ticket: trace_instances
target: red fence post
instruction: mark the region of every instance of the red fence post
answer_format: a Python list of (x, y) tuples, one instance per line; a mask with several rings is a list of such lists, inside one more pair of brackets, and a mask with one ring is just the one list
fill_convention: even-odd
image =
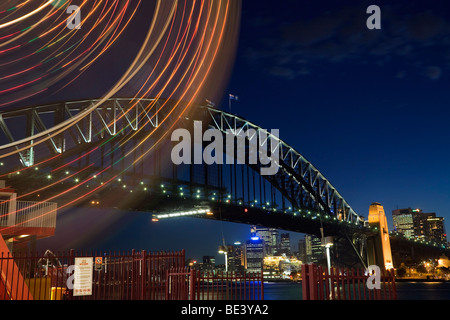
[(318, 278), (318, 298), (319, 300), (323, 300), (323, 271), (322, 266), (319, 265), (317, 268)]
[(146, 278), (147, 272), (147, 254), (146, 250), (143, 250), (142, 252), (141, 273), (140, 275), (141, 279), (141, 293), (140, 298), (141, 300), (145, 300), (146, 299), (147, 285), (147, 276)]
[(330, 300), (331, 298), (331, 276), (328, 271), (328, 268), (326, 268), (324, 269), (325, 277), (325, 296), (326, 294), (325, 298), (326, 300)]
[(309, 266), (306, 264), (302, 264), (301, 268), (302, 278), (302, 299), (305, 300), (309, 300), (309, 285), (308, 272)]
[(189, 291), (189, 299), (191, 300), (195, 300), (195, 279), (195, 274), (194, 269), (192, 269), (190, 270), (189, 279), (189, 286), (190, 284)]
[(135, 298), (135, 277), (136, 271), (135, 264), (135, 251), (136, 250), (132, 249), (131, 258), (131, 296), (131, 300), (134, 300)]
[[(70, 266), (74, 266), (75, 264), (75, 254), (74, 249), (70, 249), (69, 254), (68, 265)], [(68, 296), (67, 294), (68, 300), (72, 300), (73, 298), (73, 290), (68, 290)]]
[(310, 264), (310, 265), (303, 264), (302, 267), (302, 290), (303, 300), (317, 300), (318, 298), (318, 292), (317, 285), (318, 281), (317, 268), (314, 264)]
[(264, 300), (264, 279), (263, 270), (261, 270), (261, 300)]
[(166, 285), (165, 296), (165, 300), (169, 300), (169, 289), (170, 291), (169, 284), (169, 270), (166, 270)]
[(392, 283), (392, 293), (391, 300), (397, 300), (396, 288), (395, 277), (395, 273), (394, 269), (391, 269), (390, 272), (390, 276)]
[(310, 284), (310, 294), (311, 300), (318, 300), (318, 290), (317, 286), (318, 282), (318, 273), (317, 266), (313, 264), (310, 267), (310, 278), (309, 276)]

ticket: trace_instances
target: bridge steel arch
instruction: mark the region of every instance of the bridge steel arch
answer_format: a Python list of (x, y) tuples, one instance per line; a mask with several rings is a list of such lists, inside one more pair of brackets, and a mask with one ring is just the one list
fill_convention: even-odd
[[(0, 113), (0, 131), (7, 140), (7, 144), (0, 147), (0, 160), (8, 155), (16, 154), (24, 167), (33, 166), (36, 162), (36, 143), (32, 137), (44, 138), (44, 143), (47, 147), (47, 158), (69, 151), (69, 144), (63, 133), (51, 134), (41, 137), (40, 132), (46, 132), (50, 128), (65, 122), (70, 123), (70, 118), (79, 117), (86, 110), (98, 103), (98, 99), (67, 102), (38, 106)], [(342, 220), (357, 224), (365, 224), (365, 218), (357, 214), (331, 183), (322, 174), (316, 167), (291, 146), (278, 137), (274, 137), (277, 142), (276, 146), (272, 146), (272, 152), (279, 152), (279, 161), (278, 165), (280, 169), (276, 175), (266, 177), (275, 187), (287, 197), (294, 207), (314, 209), (328, 214)], [(94, 142), (94, 141), (138, 131), (144, 125), (156, 129), (162, 125), (159, 120), (166, 115), (158, 111), (164, 100), (142, 99), (136, 100), (125, 98), (115, 98), (108, 100), (94, 111), (86, 114), (83, 119), (67, 129), (64, 133), (70, 136), (73, 147)], [(242, 131), (253, 129), (258, 133), (263, 132), (268, 138), (273, 136), (270, 132), (243, 118), (207, 105), (193, 107), (193, 113), (185, 117), (185, 121), (198, 115), (209, 123), (210, 128), (216, 128), (226, 135), (228, 130), (237, 135)], [(7, 121), (16, 121), (21, 118), (24, 124), (21, 139), (15, 138), (12, 133), (14, 124)], [(143, 105), (154, 104), (154, 108), (149, 111)]]
[[(189, 107), (187, 113), (174, 113), (168, 123), (160, 120), (169, 117), (169, 109), (161, 106), (169, 104), (176, 105), (176, 101), (148, 99), (114, 98), (108, 100), (97, 108), (81, 117), (84, 111), (97, 103), (100, 99), (82, 100), (36, 106), (0, 112), (0, 143), (4, 143), (0, 148), (0, 173), (4, 173), (3, 160), (13, 164), (14, 168), (8, 167), (11, 172), (31, 168), (43, 161), (50, 166), (54, 164), (45, 160), (67, 155), (74, 156), (81, 150), (92, 148), (114, 139), (118, 141), (130, 135), (137, 139), (141, 137), (140, 130), (147, 134), (153, 131), (165, 132), (171, 128), (184, 128), (192, 124), (197, 119), (207, 123), (207, 127), (217, 129), (225, 135), (230, 132), (236, 135), (243, 131), (252, 130), (263, 133), (269, 138), (272, 133), (243, 118), (216, 108), (207, 104)], [(280, 192), (295, 209), (306, 209), (334, 217), (335, 221), (343, 222), (337, 227), (328, 228), (336, 238), (336, 243), (353, 257), (364, 265), (367, 260), (367, 239), (378, 234), (373, 229), (369, 228), (364, 217), (357, 214), (338, 191), (320, 171), (294, 148), (278, 137), (274, 137), (275, 145), (271, 147), (272, 152), (279, 152), (278, 172), (272, 176), (262, 176), (268, 183)], [(286, 227), (295, 223), (312, 223), (309, 220), (285, 214), (280, 210), (271, 216), (271, 219), (283, 220)], [(70, 124), (73, 117), (82, 118), (66, 130), (52, 134), (42, 134), (42, 132), (51, 132), (51, 128), (66, 122)], [(255, 222), (260, 216), (258, 212), (249, 216), (247, 222)], [(318, 232), (319, 221), (313, 224), (314, 234), (320, 237)], [(247, 164), (256, 173), (263, 166)], [(231, 210), (240, 210), (235, 206), (230, 206)], [(35, 145), (35, 141), (42, 142)]]
[(279, 152), (279, 169), (276, 175), (272, 176), (264, 176), (285, 195), (296, 208), (308, 208), (317, 210), (328, 214), (335, 217), (339, 220), (343, 220), (356, 224), (364, 225), (365, 221), (364, 217), (356, 213), (336, 189), (313, 164), (283, 140), (278, 137), (274, 137), (272, 133), (247, 120), (240, 117), (209, 106), (202, 106), (201, 108), (208, 114), (210, 121), (210, 127), (219, 130), (225, 134), (229, 131), (238, 136), (240, 131), (245, 131), (249, 129), (253, 129), (257, 132), (263, 132), (268, 138), (271, 137), (277, 141), (276, 146), (271, 146), (271, 152)]

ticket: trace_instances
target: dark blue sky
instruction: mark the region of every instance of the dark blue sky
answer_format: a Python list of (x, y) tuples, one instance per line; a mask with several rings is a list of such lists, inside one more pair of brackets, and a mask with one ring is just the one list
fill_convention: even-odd
[[(330, 181), (358, 213), (367, 217), (369, 205), (374, 201), (382, 203), (392, 226), (391, 211), (396, 208), (413, 207), (445, 217), (448, 231), (450, 227), (450, 125), (450, 81), (450, 10), (446, 1), (313, 1), (283, 0), (279, 2), (244, 0), (241, 33), (235, 66), (229, 84), (228, 92), (239, 96), (239, 101), (233, 103), (232, 112), (268, 129), (280, 129), (280, 136), (316, 166)], [(150, 217), (136, 214), (98, 226), (86, 239), (93, 234), (102, 235), (104, 242), (98, 240), (91, 247), (100, 248), (109, 247), (119, 239), (129, 239), (119, 246), (156, 250), (185, 248), (189, 255), (200, 259), (202, 255), (213, 255), (221, 241), (223, 231), (227, 242), (242, 241), (248, 236), (249, 226), (192, 219), (161, 221), (158, 225), (151, 224)], [(366, 26), (366, 7), (375, 3), (381, 7), (382, 30), (368, 30)], [(225, 97), (223, 103), (227, 111), (227, 102)]]
[(313, 163), (331, 182), (358, 213), (367, 216), (369, 204), (375, 201), (382, 202), (389, 218), (392, 210), (398, 207), (417, 207), (450, 219), (449, 206), (450, 177), (448, 156), (449, 118), (450, 23), (448, 5), (442, 1), (421, 2), (417, 1), (376, 2), (381, 8), (382, 30), (367, 30), (366, 25), (368, 2), (356, 1), (337, 2), (323, 1), (314, 2), (284, 1), (277, 7), (265, 2), (246, 1), (243, 5), (243, 25), (236, 68), (230, 83), (230, 90), (241, 98), (232, 111), (266, 128), (279, 128), (281, 137)]

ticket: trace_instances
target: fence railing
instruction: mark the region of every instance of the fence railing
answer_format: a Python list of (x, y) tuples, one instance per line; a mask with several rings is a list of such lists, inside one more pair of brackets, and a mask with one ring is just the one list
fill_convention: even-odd
[[(47, 252), (39, 255), (34, 253), (0, 254), (0, 300), (9, 300), (13, 298), (17, 300), (59, 300), (63, 299), (80, 300), (165, 300), (165, 289), (166, 271), (171, 268), (182, 268), (185, 263), (185, 254), (184, 250), (176, 252), (166, 252), (148, 253), (144, 251), (135, 251), (124, 253), (111, 252), (107, 253), (82, 254), (71, 250), (70, 252), (56, 253)], [(74, 265), (75, 257), (101, 258), (102, 263), (94, 266), (92, 277), (92, 295), (74, 296), (71, 286), (73, 280), (69, 277), (74, 273), (69, 268)], [(16, 276), (19, 270), (22, 281)], [(18, 266), (13, 269), (11, 265)]]
[[(206, 272), (185, 268), (185, 254), (184, 250), (177, 252), (166, 252), (148, 253), (144, 251), (133, 251), (125, 253), (117, 253), (113, 252), (88, 254), (73, 251), (53, 253), (49, 251), (43, 254), (30, 253), (0, 254), (0, 300), (133, 300), (264, 300), (264, 285), (262, 273)], [(76, 258), (92, 259), (92, 289), (88, 295), (79, 296), (74, 294), (73, 284), (73, 268)]]
[(304, 264), (302, 267), (302, 290), (303, 300), (393, 300), (397, 299), (394, 270), (386, 271), (382, 271), (379, 275), (379, 288), (367, 285), (371, 280), (370, 276), (375, 276), (374, 274), (370, 274), (364, 270), (343, 268), (331, 268), (330, 271), (326, 268), (312, 264)]
[(4, 235), (19, 235), (24, 234), (49, 235), (53, 234), (56, 224), (57, 208), (57, 204), (52, 202), (22, 201), (12, 200), (14, 201), (4, 201), (0, 202), (0, 232)]
[(172, 269), (167, 271), (166, 279), (166, 300), (264, 300), (264, 282), (262, 273), (248, 273), (226, 272), (221, 271), (217, 272), (205, 272), (196, 270), (181, 268), (183, 269)]

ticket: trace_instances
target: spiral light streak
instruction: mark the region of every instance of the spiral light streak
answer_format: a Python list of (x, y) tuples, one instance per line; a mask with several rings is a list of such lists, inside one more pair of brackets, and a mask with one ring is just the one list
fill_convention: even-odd
[[(29, 137), (22, 139), (18, 141), (0, 146), (0, 150), (12, 148), (28, 143), (32, 140), (31, 144), (17, 149), (8, 153), (0, 154), (0, 158), (3, 158), (25, 150), (44, 142), (66, 130), (67, 128), (76, 124), (91, 113), (115, 94), (133, 78), (148, 60), (155, 50), (161, 40), (175, 9), (175, 5), (168, 9), (172, 12), (164, 12), (167, 8), (168, 0), (161, 5), (161, 0), (157, 1), (157, 7), (151, 27), (143, 44), (135, 59), (128, 69), (121, 78), (103, 97), (98, 103), (72, 118), (52, 128)], [(154, 35), (155, 31), (155, 26), (159, 20), (163, 20), (162, 32), (156, 35), (156, 39), (153, 41), (153, 45), (148, 48), (150, 41)], [(163, 6), (162, 13), (160, 13), (161, 6)], [(41, 139), (37, 141), (40, 137)]]
[[(54, 15), (58, 14), (58, 11), (53, 9), (40, 19), (40, 23), (36, 23), (30, 26), (27, 26), (20, 30), (12, 33), (1, 38), (6, 38), (13, 37), (7, 41), (0, 43), (0, 48), (4, 47), (10, 44), (18, 41), (23, 38), (25, 38), (37, 28), (38, 28), (42, 25), (47, 21), (51, 21), (51, 18), (54, 18)], [(43, 34), (38, 36), (25, 41), (21, 46), (27, 43), (33, 42), (39, 38), (43, 38), (46, 34), (50, 34), (52, 30), (50, 29)], [(62, 20), (63, 12), (59, 12), (59, 16), (54, 20)]]
[[(150, 135), (145, 138), (136, 146), (131, 149), (126, 155), (127, 156), (131, 155), (134, 152), (138, 149), (138, 147), (142, 145), (145, 141), (151, 137)], [(152, 147), (145, 152), (134, 162), (130, 165), (130, 167), (134, 165), (152, 151), (154, 151)], [(210, 49), (212, 40), (215, 38), (211, 37), (207, 47), (209, 48), (205, 51), (208, 52), (213, 51), (214, 55), (213, 53), (214, 58), (217, 54), (218, 48), (220, 47), (216, 47), (214, 51)], [(218, 42), (220, 43), (223, 36), (224, 28), (225, 30), (225, 25), (223, 25), (219, 36), (219, 40)], [(166, 121), (169, 117), (175, 110), (175, 108), (169, 112), (169, 113), (162, 121), (162, 122)], [(218, 22), (217, 20), (219, 16), (218, 14), (216, 17), (215, 23), (213, 25), (213, 30), (215, 30), (217, 26)], [(134, 132), (132, 136), (130, 136), (129, 140), (133, 136), (138, 134), (139, 130), (135, 132)], [(158, 142), (162, 141), (165, 137), (165, 135), (163, 135), (163, 136), (159, 138)], [(182, 75), (181, 79), (183, 79), (187, 74), (188, 70), (187, 68), (186, 73)], [(191, 105), (194, 101), (192, 100), (185, 105), (187, 106)], [(184, 108), (181, 113), (182, 114), (186, 111), (188, 107), (184, 107)], [(186, 97), (186, 93), (185, 93), (181, 96), (181, 100)], [(197, 70), (197, 74), (193, 78), (191, 84), (195, 79), (195, 78), (198, 74), (199, 70)], [(190, 63), (192, 64), (198, 60), (198, 59), (194, 60), (191, 60)], [(181, 85), (182, 81), (180, 80), (181, 81), (177, 84), (177, 88)], [(159, 97), (162, 93), (163, 92), (159, 92), (156, 96)], [(211, 64), (208, 69), (208, 74), (212, 66), (212, 64)], [(211, 10), (208, 15), (208, 21), (209, 19), (211, 14)], [(178, 65), (177, 66), (177, 70), (180, 65), (182, 65), (180, 61)], [(201, 81), (202, 85), (204, 81), (205, 81), (206, 77)], [(175, 76), (173, 72), (170, 76), (171, 77)], [(155, 142), (154, 147), (155, 147), (159, 144)], [(225, 11), (226, 13), (228, 10), (228, 5)], [(172, 60), (173, 56), (172, 55), (170, 60)], [(154, 107), (154, 104), (152, 104), (151, 107)], [(168, 65), (163, 69), (166, 70), (167, 66)], [(169, 96), (169, 99), (173, 97)], [(216, 59), (211, 59), (213, 61)], [(227, 15), (225, 12), (225, 16)], [(214, 31), (212, 32), (214, 35)], [(196, 57), (199, 58), (200, 56)], [(198, 87), (201, 88), (201, 86)], [(179, 103), (176, 104), (179, 105)]]
[[(47, 63), (57, 58), (61, 57), (59, 63), (54, 63), (46, 70), (41, 71), (43, 77), (51, 78), (44, 83), (40, 83), (39, 87), (45, 86), (48, 88), (72, 73), (77, 72), (77, 68), (96, 50), (102, 49), (100, 46), (102, 42), (107, 41), (109, 36), (114, 29), (122, 29), (126, 27), (121, 25), (123, 16), (130, 7), (130, 1), (123, 2), (120, 10), (114, 12), (115, 5), (107, 7), (109, 1), (100, 1), (89, 10), (86, 5), (86, 15), (81, 24), (87, 24), (86, 32), (72, 45), (68, 42), (77, 35), (76, 31), (67, 29), (65, 24), (67, 17), (63, 10), (56, 20), (55, 25), (50, 24), (48, 30), (44, 30), (39, 34), (27, 41), (21, 41), (21, 43), (10, 48), (3, 50), (3, 52), (18, 48), (25, 49), (30, 48), (45, 37), (56, 32), (53, 38), (42, 44), (31, 53), (25, 55), (22, 59), (14, 57), (14, 60), (9, 62), (2, 58), (1, 65), (4, 67), (10, 64), (19, 64), (32, 63), (35, 55), (38, 60), (38, 64), (32, 67), (43, 66), (47, 67)], [(93, 28), (88, 28), (89, 18), (95, 19), (94, 15), (99, 11), (101, 3), (103, 2), (103, 9), (100, 16), (93, 23)], [(28, 82), (21, 85), (2, 90), (3, 93), (11, 91), (15, 89), (23, 87), (31, 83)], [(105, 24), (98, 39), (90, 39), (89, 37), (93, 38), (100, 27), (100, 23)], [(4, 106), (9, 105), (12, 101), (17, 102), (17, 98), (11, 101), (5, 101), (1, 98), (0, 106)], [(70, 55), (75, 56), (70, 62), (63, 63)], [(58, 47), (52, 47), (66, 38), (65, 42)], [(88, 0), (84, 0), (79, 7), (84, 7)], [(47, 53), (47, 57), (37, 57), (43, 53)], [(87, 48), (82, 48), (83, 43), (87, 45)], [(64, 44), (68, 47), (63, 49)], [(71, 64), (74, 64), (69, 68), (67, 67)], [(47, 20), (48, 16), (42, 19)], [(23, 93), (19, 91), (18, 95)], [(73, 63), (78, 60), (77, 64)]]
[[(166, 121), (169, 116), (173, 113), (175, 109), (174, 109), (161, 121)], [(152, 150), (148, 150), (148, 151), (143, 154), (142, 154), (140, 158), (144, 157), (145, 155), (151, 151)], [(133, 152), (138, 148), (136, 147), (129, 151), (128, 155), (129, 153), (130, 155), (132, 151)], [(187, 106), (191, 105), (194, 101), (192, 100), (187, 103)], [(139, 144), (138, 146), (145, 142), (146, 139), (143, 139)], [(182, 110), (181, 114), (182, 114), (186, 111), (187, 107), (186, 107)], [(186, 93), (184, 93), (181, 98), (182, 101), (185, 96), (186, 96)], [(193, 80), (195, 80), (195, 76), (199, 75), (198, 74), (198, 70), (197, 69), (197, 74), (195, 75)], [(200, 82), (202, 83), (205, 81), (206, 77)], [(215, 51), (214, 52), (214, 56), (217, 52), (217, 47)], [(159, 141), (160, 141), (166, 136), (162, 136)], [(214, 30), (217, 24), (217, 20), (216, 23), (214, 25)], [(184, 78), (186, 76), (186, 72), (182, 77)], [(181, 83), (181, 82), (176, 86), (178, 87)], [(208, 14), (208, 18), (209, 20), (209, 16)], [(213, 38), (209, 39), (212, 40)], [(211, 43), (208, 44), (211, 45)], [(214, 61), (214, 60), (215, 59), (211, 60)], [(190, 62), (193, 63), (193, 61)], [(201, 88), (201, 86), (198, 87)], [(149, 138), (148, 136), (147, 139)], [(133, 165), (135, 164), (134, 162)]]
[(22, 21), (31, 17), (41, 11), (54, 2), (54, 0), (50, 0), (36, 9), (18, 18), (13, 20), (6, 23), (0, 24), (0, 29), (5, 28)]
[[(0, 159), (10, 159), (25, 151), (35, 148), (62, 134), (70, 128), (76, 126), (111, 98), (126, 93), (131, 96), (134, 104), (140, 103), (142, 98), (155, 98), (152, 102), (145, 104), (139, 116), (141, 124), (137, 130), (107, 139), (76, 157), (55, 167), (48, 167), (52, 174), (84, 159), (91, 162), (80, 170), (45, 184), (19, 197), (26, 198), (61, 184), (60, 193), (40, 199), (39, 203), (57, 200), (96, 179), (91, 175), (72, 185), (62, 184), (87, 171), (98, 159), (88, 159), (89, 155), (102, 146), (115, 141), (109, 152), (114, 153), (120, 146), (131, 145), (125, 154), (103, 170), (96, 173), (95, 178), (106, 174), (103, 182), (92, 189), (84, 191), (58, 207), (68, 207), (88, 197), (114, 181), (130, 168), (143, 161), (161, 143), (172, 128), (177, 125), (177, 120), (197, 104), (212, 96), (220, 97), (223, 85), (236, 49), (236, 44), (240, 14), (240, 1), (230, 0), (156, 0), (152, 18), (141, 23), (147, 30), (140, 46), (130, 64), (119, 78), (107, 91), (100, 94), (101, 98), (93, 104), (63, 122), (19, 140), (0, 145)], [(65, 30), (64, 16), (60, 11), (76, 1), (66, 1), (61, 8), (48, 7), (53, 1), (46, 2), (33, 10), (27, 11), (28, 5), (20, 5), (21, 17), (14, 16), (12, 21), (3, 22), (0, 11), (0, 66), (5, 66), (6, 71), (0, 70), (0, 109), (6, 107), (15, 108), (19, 102), (33, 97), (37, 98), (44, 92), (57, 92), (77, 85), (77, 80), (100, 60), (105, 58), (114, 45), (120, 46), (124, 36), (138, 14), (141, 1), (112, 0), (83, 0), (80, 6), (90, 9), (83, 12), (82, 28), (78, 30)], [(38, 159), (32, 166), (0, 173), (0, 177), (50, 165), (54, 159)], [(152, 120), (159, 115), (164, 115), (157, 121), (163, 129), (146, 132), (145, 125), (148, 120), (147, 115)], [(129, 158), (132, 162), (118, 173), (111, 174), (113, 165)], [(132, 160), (131, 155), (154, 138), (155, 143)], [(37, 25), (44, 26), (36, 35)], [(58, 154), (55, 159), (65, 159)], [(115, 125), (112, 119), (108, 127)], [(177, 102), (169, 105), (168, 100)], [(139, 141), (132, 143), (139, 135)], [(10, 53), (21, 52), (17, 56)], [(125, 113), (118, 118), (126, 117)]]

